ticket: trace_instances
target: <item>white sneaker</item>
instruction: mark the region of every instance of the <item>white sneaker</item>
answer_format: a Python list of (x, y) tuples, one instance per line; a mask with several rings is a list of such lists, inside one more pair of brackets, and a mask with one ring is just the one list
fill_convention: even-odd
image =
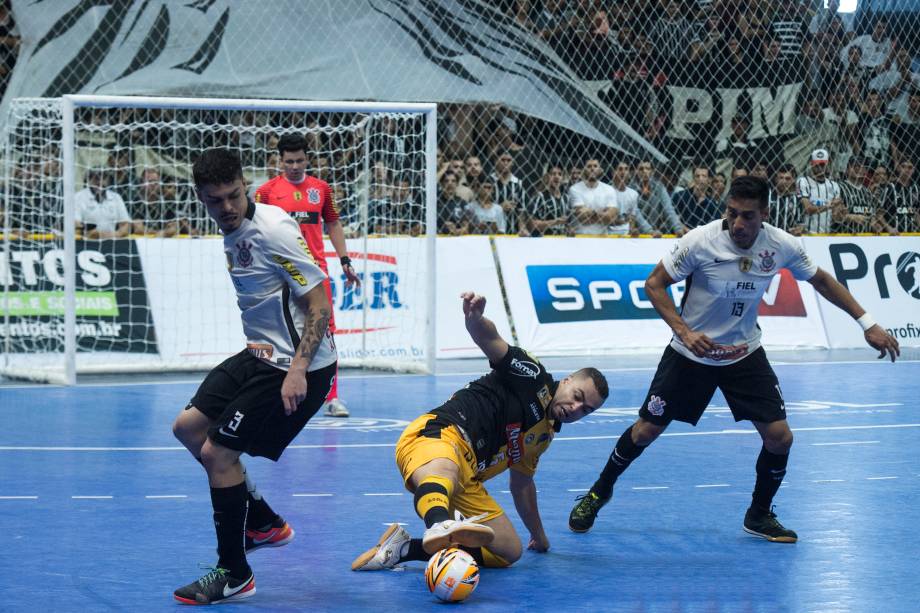
[(325, 415), (329, 417), (342, 417), (347, 418), (350, 414), (345, 404), (339, 398), (335, 398), (325, 403)]
[(426, 553), (433, 554), (450, 546), (459, 545), (473, 548), (486, 546), (494, 540), (495, 535), (493, 529), (489, 527), (475, 522), (485, 517), (485, 513), (468, 519), (452, 520), (446, 520), (433, 525), (424, 532), (422, 540), (422, 546)]
[(396, 523), (390, 525), (380, 538), (378, 544), (356, 558), (352, 563), (351, 567), (353, 571), (365, 571), (387, 569), (393, 568), (399, 561), (403, 545), (409, 541), (411, 537), (408, 532)]

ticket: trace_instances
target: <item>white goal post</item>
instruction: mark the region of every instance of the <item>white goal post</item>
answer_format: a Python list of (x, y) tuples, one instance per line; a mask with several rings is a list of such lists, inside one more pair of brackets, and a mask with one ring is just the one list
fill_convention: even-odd
[(249, 193), (280, 172), (276, 140), (288, 132), (305, 135), (309, 144), (307, 172), (331, 184), (353, 264), (362, 281), (361, 288), (346, 287), (338, 259), (327, 239), (325, 250), (333, 292), (340, 365), (433, 373), (435, 369), (436, 263), (436, 104), (428, 103), (328, 102), (279, 100), (70, 95), (55, 99), (15, 99), (10, 105), (4, 128), (4, 180), (0, 214), (0, 375), (73, 385), (77, 374), (209, 369), (245, 346), (221, 236), (194, 195), (190, 166), (203, 149), (226, 146), (240, 152)]

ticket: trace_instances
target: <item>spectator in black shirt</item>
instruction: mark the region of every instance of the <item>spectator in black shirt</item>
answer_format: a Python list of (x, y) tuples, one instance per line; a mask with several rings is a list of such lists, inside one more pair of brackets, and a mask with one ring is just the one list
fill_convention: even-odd
[(892, 235), (898, 235), (904, 233), (920, 232), (920, 186), (913, 179), (915, 168), (913, 161), (904, 159), (897, 165), (895, 181), (888, 185), (882, 194), (880, 221), (884, 229)]
[(528, 216), (527, 226), (532, 236), (555, 235), (574, 235), (574, 229), (569, 222), (571, 217), (571, 207), (567, 195), (562, 191), (563, 169), (558, 165), (551, 165), (544, 176), (544, 185), (545, 189), (530, 201), (530, 210)]
[(456, 192), (458, 184), (457, 177), (452, 171), (447, 171), (442, 175), (439, 187), (437, 208), (438, 224), (438, 233), (456, 236), (468, 233), (469, 227), (469, 222), (466, 209), (467, 201), (459, 197)]

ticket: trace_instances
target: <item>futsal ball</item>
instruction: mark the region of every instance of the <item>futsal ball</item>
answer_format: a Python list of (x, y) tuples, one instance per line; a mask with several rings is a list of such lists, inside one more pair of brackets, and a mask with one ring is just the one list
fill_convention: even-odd
[(459, 602), (464, 600), (474, 591), (479, 581), (479, 566), (469, 553), (456, 548), (449, 548), (440, 551), (433, 555), (429, 561), (425, 573), (426, 583), (429, 591), (442, 601), (451, 602)]

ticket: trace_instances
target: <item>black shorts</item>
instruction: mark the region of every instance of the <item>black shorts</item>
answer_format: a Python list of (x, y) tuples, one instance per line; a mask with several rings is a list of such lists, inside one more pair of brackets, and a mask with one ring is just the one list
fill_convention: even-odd
[(244, 350), (221, 363), (207, 375), (189, 405), (198, 409), (213, 421), (208, 433), (210, 439), (228, 448), (277, 461), (285, 449), (322, 405), (331, 387), (336, 371), (335, 363), (307, 374), (307, 395), (296, 411), (289, 416), (285, 414), (281, 396), (281, 387), (287, 372), (265, 364)]
[(724, 366), (716, 366), (699, 363), (680, 354), (669, 345), (665, 350), (639, 414), (644, 419), (658, 425), (667, 425), (672, 419), (696, 425), (711, 400), (716, 388), (721, 389), (736, 422), (746, 420), (769, 423), (786, 418), (785, 407), (778, 381), (762, 347), (740, 361)]

